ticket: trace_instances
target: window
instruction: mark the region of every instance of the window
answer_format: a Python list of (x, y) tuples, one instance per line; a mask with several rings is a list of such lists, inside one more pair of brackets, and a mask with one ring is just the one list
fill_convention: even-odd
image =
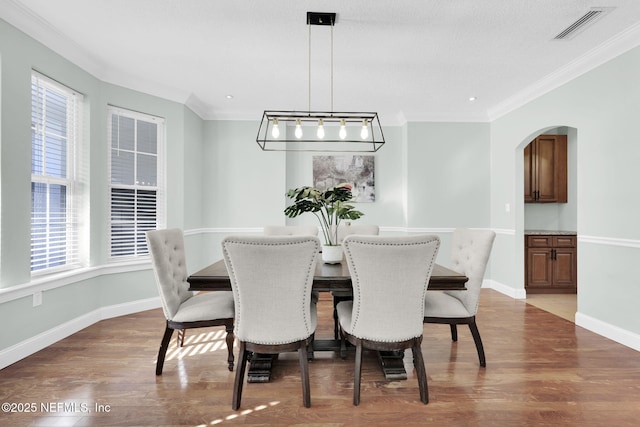
[(145, 231), (160, 227), (164, 223), (163, 196), (164, 192), (162, 158), (164, 134), (164, 119), (120, 109), (111, 106), (109, 110), (110, 173), (110, 255), (115, 258), (139, 256), (148, 254), (145, 237)]
[(80, 116), (83, 97), (74, 91), (33, 71), (32, 76), (32, 123), (31, 127), (32, 143), (31, 193), (31, 273), (46, 273), (80, 266), (79, 241), (79, 205), (77, 160), (76, 149), (80, 132)]

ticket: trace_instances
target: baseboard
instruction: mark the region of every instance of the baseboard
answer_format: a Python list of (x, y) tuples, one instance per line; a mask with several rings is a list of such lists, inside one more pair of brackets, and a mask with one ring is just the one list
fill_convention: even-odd
[(49, 346), (77, 332), (102, 320), (156, 308), (161, 306), (159, 296), (147, 299), (109, 306), (100, 308), (41, 333), (26, 340), (0, 351), (0, 370)]
[(640, 335), (634, 333), (591, 317), (582, 313), (577, 312), (575, 316), (575, 324), (597, 334), (626, 346), (640, 352)]
[(516, 289), (505, 285), (501, 283), (494, 280), (484, 280), (482, 287), (485, 288), (489, 288), (497, 291), (512, 298), (517, 299), (526, 299), (526, 291), (523, 289)]

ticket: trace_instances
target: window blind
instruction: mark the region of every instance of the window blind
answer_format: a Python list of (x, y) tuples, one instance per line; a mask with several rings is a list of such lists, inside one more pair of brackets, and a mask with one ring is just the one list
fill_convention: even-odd
[(146, 231), (160, 227), (164, 224), (164, 171), (162, 158), (164, 135), (164, 119), (114, 107), (109, 108), (109, 130), (110, 152), (109, 158), (110, 204), (110, 257), (131, 257), (148, 255), (145, 236)]
[(82, 95), (36, 72), (32, 72), (32, 123), (31, 127), (32, 143), (31, 190), (31, 272), (36, 274), (80, 266), (80, 250), (79, 239), (77, 179), (78, 173), (76, 166), (76, 146), (80, 133)]

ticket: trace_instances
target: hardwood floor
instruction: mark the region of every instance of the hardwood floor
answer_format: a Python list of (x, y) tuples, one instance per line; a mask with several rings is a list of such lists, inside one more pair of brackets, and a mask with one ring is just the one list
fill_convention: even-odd
[[(410, 378), (405, 381), (385, 381), (374, 353), (364, 352), (361, 403), (357, 408), (352, 405), (354, 352), (343, 361), (335, 353), (318, 353), (310, 364), (311, 408), (303, 408), (298, 362), (295, 353), (281, 355), (274, 368), (272, 381), (267, 384), (245, 384), (240, 411), (230, 410), (234, 372), (228, 372), (222, 328), (188, 331), (183, 349), (176, 349), (174, 338), (161, 377), (155, 376), (155, 359), (164, 328), (164, 318), (159, 309), (102, 321), (0, 371), (0, 399), (23, 413), (0, 412), (0, 426), (125, 426), (308, 425), (329, 426), (355, 425), (512, 426), (636, 426), (640, 416), (640, 353), (585, 330), (568, 321), (530, 305), (487, 289), (482, 291), (478, 322), (487, 357), (487, 368), (480, 368), (469, 328), (459, 327), (459, 341), (452, 344), (447, 325), (426, 325), (422, 347), (427, 368), (430, 404), (421, 404), (410, 352), (406, 353), (404, 361)], [(320, 303), (318, 337), (332, 336), (331, 302), (323, 298)]]

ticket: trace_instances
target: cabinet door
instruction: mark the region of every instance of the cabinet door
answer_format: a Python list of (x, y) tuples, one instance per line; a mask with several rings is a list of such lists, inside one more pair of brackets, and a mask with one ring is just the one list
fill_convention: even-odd
[(525, 202), (552, 203), (567, 203), (567, 135), (540, 135), (529, 144), (524, 150), (524, 194)]
[(529, 248), (527, 251), (527, 287), (550, 287), (553, 283), (553, 267), (550, 248)]
[(534, 189), (535, 182), (535, 178), (533, 174), (535, 170), (535, 166), (533, 165), (533, 161), (534, 157), (532, 152), (534, 143), (532, 142), (525, 147), (524, 152), (524, 197), (525, 203), (535, 201), (535, 187)]
[(554, 286), (563, 287), (573, 287), (577, 286), (576, 252), (575, 248), (561, 248), (559, 249), (555, 249), (555, 262), (553, 263), (554, 271)]
[[(536, 166), (537, 170), (535, 174), (537, 182), (537, 201), (542, 202), (558, 202), (558, 197), (559, 175), (556, 171), (561, 167), (560, 150), (557, 149), (557, 136), (553, 135), (549, 136), (543, 136), (536, 138)], [(566, 160), (564, 167), (566, 171)]]

